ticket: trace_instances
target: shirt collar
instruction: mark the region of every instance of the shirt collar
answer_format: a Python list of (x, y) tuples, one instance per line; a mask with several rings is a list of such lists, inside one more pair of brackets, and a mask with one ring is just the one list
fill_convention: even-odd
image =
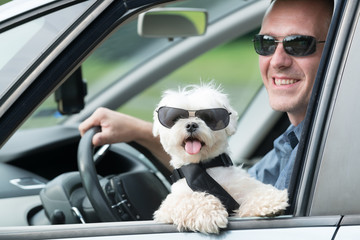
[(296, 147), (299, 142), (299, 140), (301, 136), (303, 126), (303, 122), (301, 122), (298, 126), (290, 125), (286, 131), (285, 130), (284, 136), (286, 136), (287, 140), (292, 148), (293, 149)]

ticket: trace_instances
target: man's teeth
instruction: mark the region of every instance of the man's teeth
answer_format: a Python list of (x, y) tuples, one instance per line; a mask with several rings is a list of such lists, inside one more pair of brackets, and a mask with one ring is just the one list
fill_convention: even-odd
[(278, 86), (284, 85), (288, 85), (293, 84), (297, 82), (297, 80), (293, 79), (275, 79), (275, 84)]

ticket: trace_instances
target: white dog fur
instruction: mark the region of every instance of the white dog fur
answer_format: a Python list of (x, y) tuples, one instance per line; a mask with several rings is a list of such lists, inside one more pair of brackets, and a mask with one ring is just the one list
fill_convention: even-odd
[[(199, 118), (191, 117), (187, 119), (179, 119), (173, 127), (169, 129), (161, 125), (158, 119), (157, 112), (154, 112), (154, 123), (153, 132), (154, 136), (159, 136), (164, 149), (171, 157), (170, 163), (175, 169), (190, 163), (197, 163), (211, 159), (223, 153), (228, 153), (228, 137), (236, 132), (238, 114), (231, 106), (226, 95), (212, 83), (209, 84), (192, 85), (178, 91), (166, 91), (157, 107), (166, 106), (180, 108), (188, 110), (196, 110), (214, 108), (224, 108), (231, 112), (229, 125), (225, 129), (213, 131)], [(181, 179), (172, 185), (171, 192), (162, 203), (160, 207), (154, 214), (154, 221), (159, 222), (176, 224), (179, 231), (187, 230), (205, 233), (219, 233), (220, 228), (226, 228), (228, 221), (228, 213), (218, 198), (204, 192), (194, 192), (187, 184), (185, 179)], [(244, 217), (259, 216), (271, 216), (279, 214), (288, 206), (288, 195), (287, 190), (281, 191), (270, 185), (266, 185), (252, 178), (240, 167), (230, 166), (232, 167), (216, 167), (207, 169), (208, 174), (218, 182), (240, 205), (239, 209), (234, 211), (234, 216)], [(184, 148), (184, 141), (190, 136), (185, 127), (190, 121), (198, 123), (199, 127), (194, 136), (205, 143), (198, 154), (188, 154)]]

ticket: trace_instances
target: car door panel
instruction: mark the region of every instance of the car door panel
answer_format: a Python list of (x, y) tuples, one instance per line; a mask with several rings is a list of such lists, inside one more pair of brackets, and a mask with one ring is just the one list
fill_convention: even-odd
[(354, 239), (354, 236), (360, 236), (360, 215), (346, 215), (348, 216), (344, 216), (341, 222), (340, 227), (336, 235), (336, 240)]
[(354, 236), (360, 236), (360, 226), (347, 226), (345, 227), (341, 227), (338, 232), (334, 240), (343, 240), (354, 239)]

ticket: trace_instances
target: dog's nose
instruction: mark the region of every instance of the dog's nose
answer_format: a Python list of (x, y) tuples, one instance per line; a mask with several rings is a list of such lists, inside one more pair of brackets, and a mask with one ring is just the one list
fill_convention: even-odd
[(186, 130), (191, 133), (191, 132), (195, 132), (197, 129), (199, 127), (197, 123), (191, 122), (192, 123), (188, 123), (186, 126)]

